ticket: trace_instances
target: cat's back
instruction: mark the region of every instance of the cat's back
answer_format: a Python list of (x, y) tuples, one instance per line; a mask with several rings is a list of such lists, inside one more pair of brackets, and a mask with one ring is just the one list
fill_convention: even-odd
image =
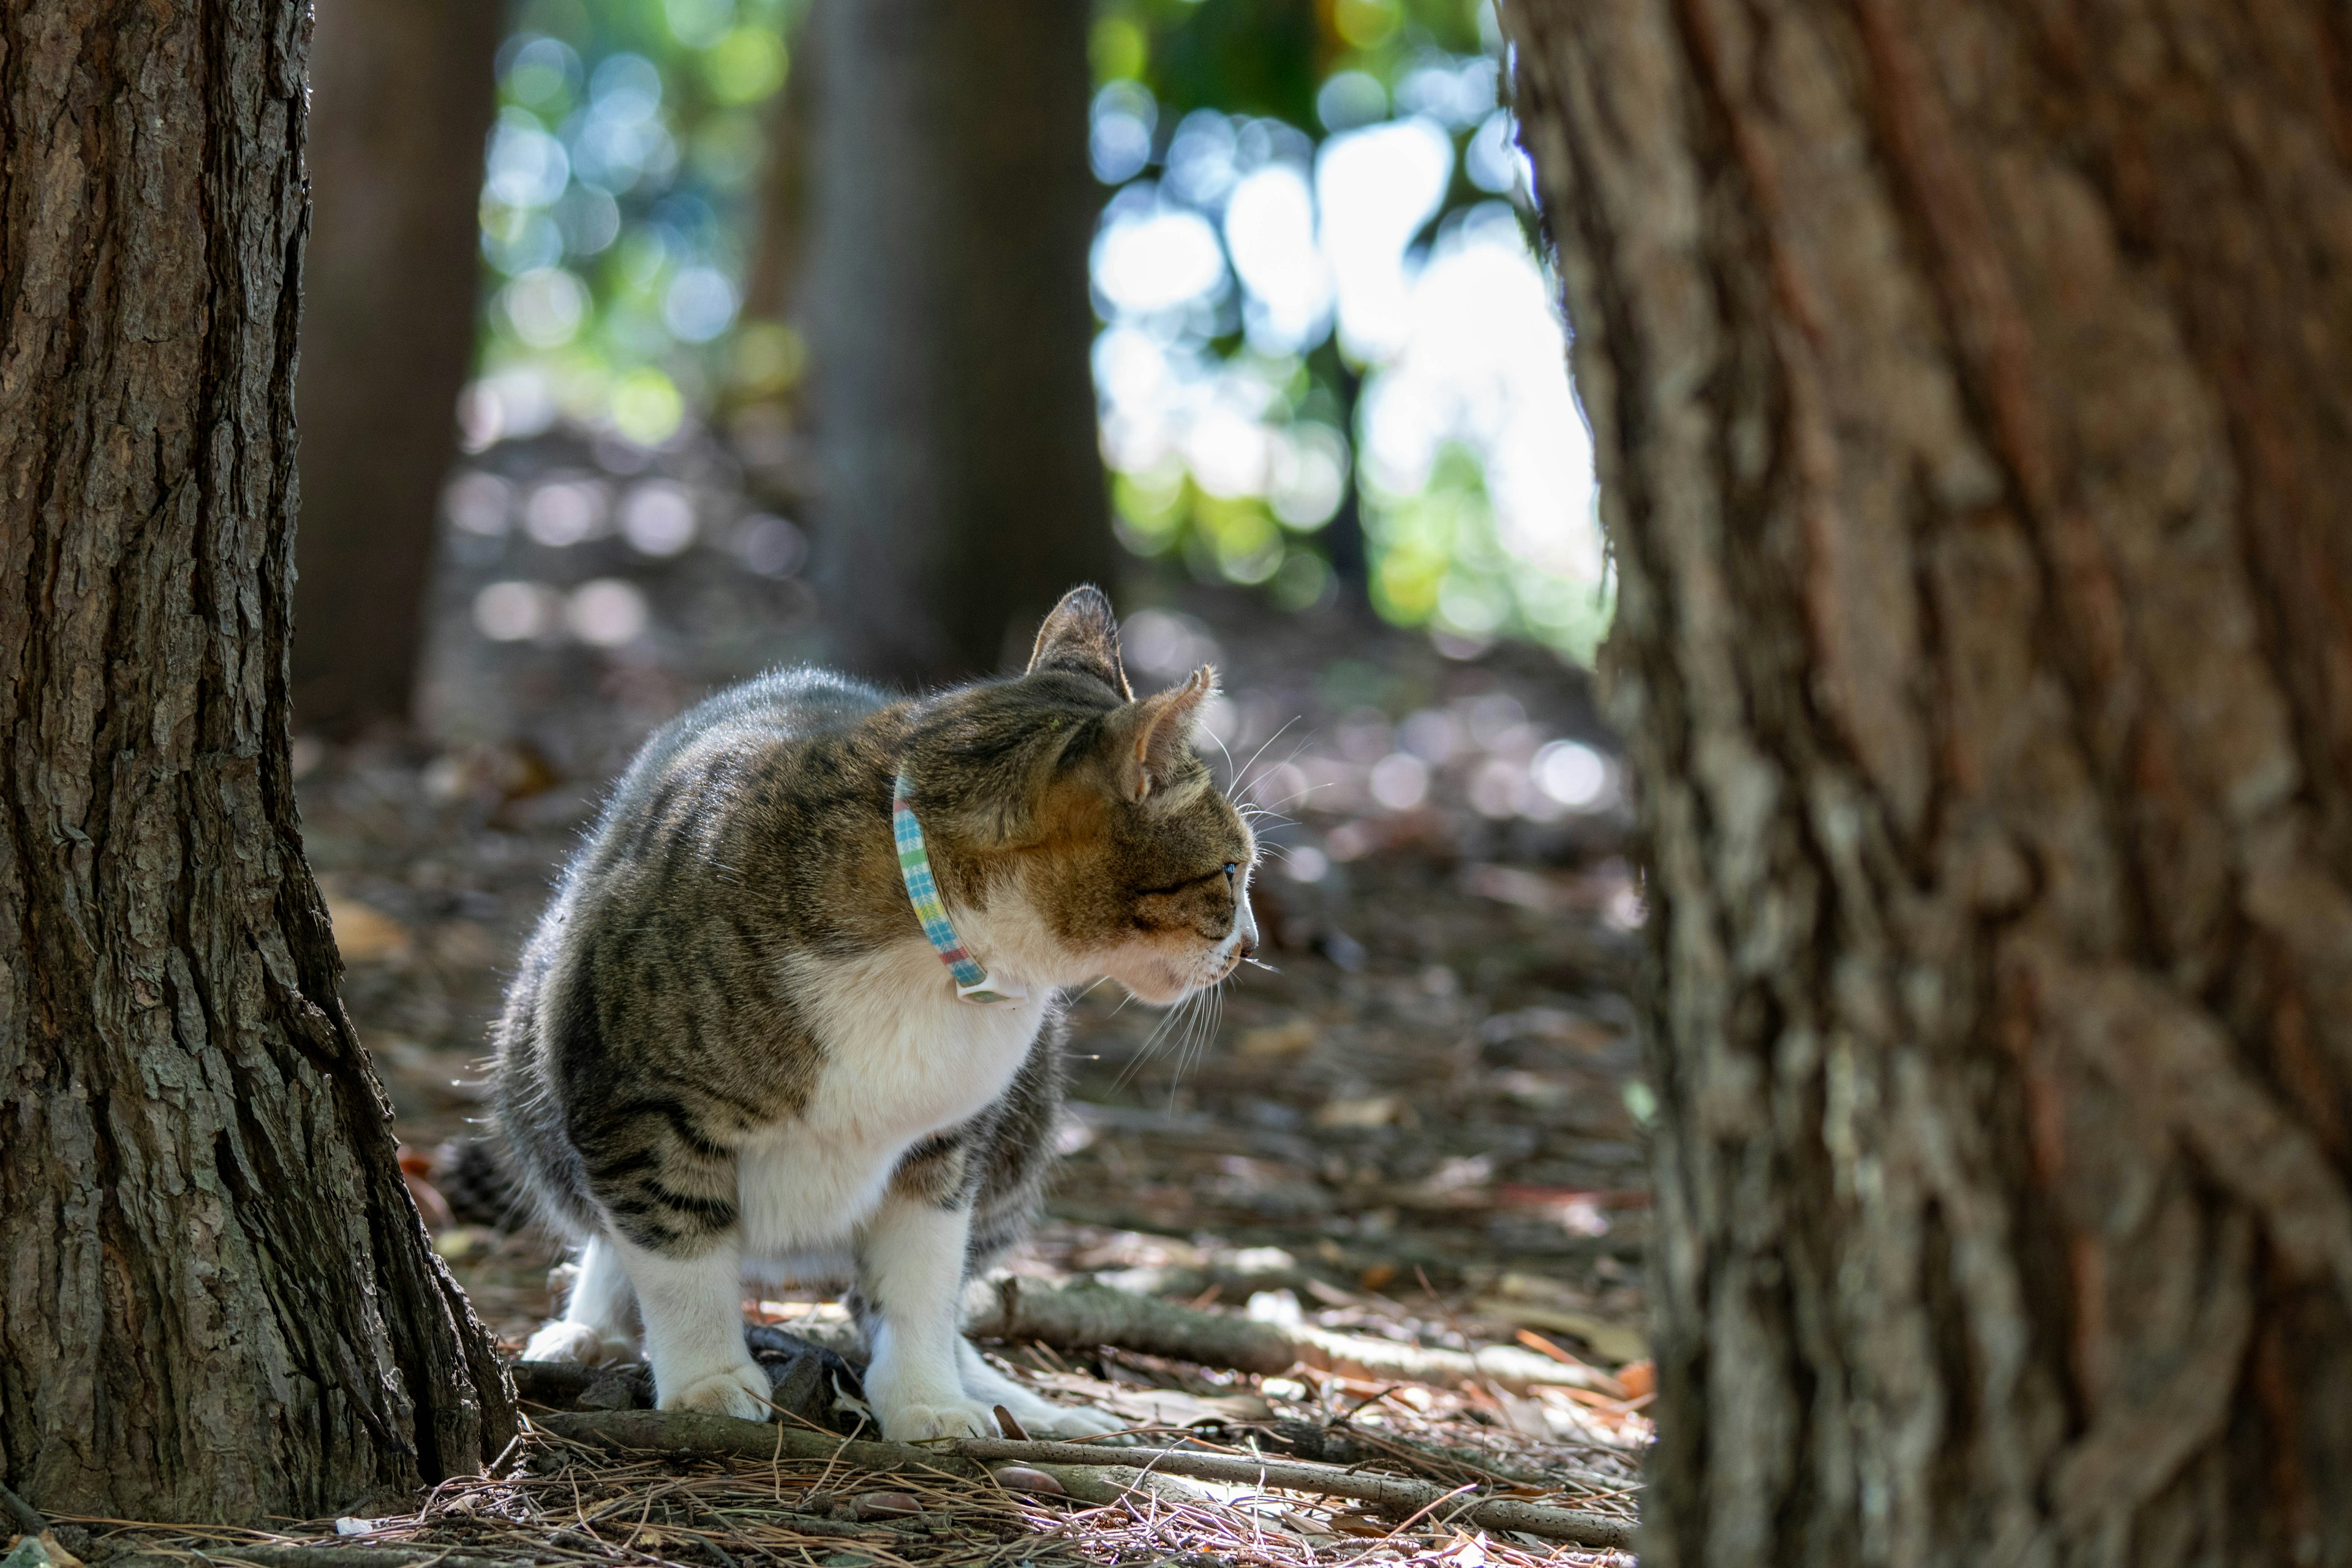
[(682, 714), (648, 739), (622, 776), (590, 834), (587, 850), (574, 865), (575, 878), (642, 861), (665, 840), (684, 836), (703, 844), (743, 827), (742, 816), (757, 814), (772, 831), (790, 816), (803, 832), (823, 833), (824, 819), (848, 798), (871, 793), (875, 778), (888, 770), (887, 741), (866, 723), (896, 700), (876, 689), (829, 670), (803, 667), (772, 671), (720, 691)]
[(605, 824), (626, 816), (641, 804), (645, 795), (683, 769), (733, 759), (773, 758), (809, 745), (848, 742), (861, 724), (893, 700), (878, 689), (834, 672), (811, 667), (773, 670), (714, 694), (657, 731), (643, 746), (621, 779), (602, 819)]

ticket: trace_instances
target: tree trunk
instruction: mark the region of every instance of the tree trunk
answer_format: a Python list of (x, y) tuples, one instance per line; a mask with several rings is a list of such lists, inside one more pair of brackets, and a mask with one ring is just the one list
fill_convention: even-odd
[(1661, 1232), (1653, 1268), (1661, 1383), (1644, 1561), (1660, 1564), (2352, 1563), (2352, 19), (2317, 0), (2027, 7), (1979, 0), (1507, 0), (1523, 124), (1559, 256), (1622, 592), (1604, 669), (1638, 778), (1657, 984), (1646, 1002)]
[(406, 719), (415, 681), (440, 489), (456, 450), (456, 404), (473, 359), (480, 271), (478, 217), (484, 144), (496, 99), (492, 73), (502, 9), (483, 0), (320, 0), (311, 78), (314, 219), (307, 262), (299, 403), (303, 500), (296, 604), (294, 713), (299, 726), (345, 734), (376, 721)]
[(811, 13), (815, 131), (809, 319), (822, 473), (816, 546), (845, 661), (867, 674), (924, 681), (995, 671), (1068, 586), (1109, 574), (1111, 545), (1088, 366), (1092, 330), (1087, 261), (1095, 195), (1086, 160), (1087, 8), (1075, 0), (832, 0)]
[(803, 294), (802, 275), (808, 261), (811, 144), (814, 132), (809, 81), (815, 74), (813, 51), (814, 30), (803, 21), (789, 35), (792, 50), (786, 85), (766, 106), (766, 154), (759, 182), (756, 222), (740, 315), (747, 321), (782, 321), (795, 314)]
[(297, 0), (215, 0), (182, 5), (8, 1), (0, 17), (0, 719), (6, 797), (0, 843), (0, 1478), (48, 1511), (165, 1521), (314, 1517), (480, 1465), (513, 1431), (513, 1408), (488, 1338), (436, 1259), (396, 1168), (385, 1099), (337, 998), (338, 958), (300, 845), (288, 766), (288, 652), (295, 494), (295, 327), (305, 209), (302, 156), (307, 7)]

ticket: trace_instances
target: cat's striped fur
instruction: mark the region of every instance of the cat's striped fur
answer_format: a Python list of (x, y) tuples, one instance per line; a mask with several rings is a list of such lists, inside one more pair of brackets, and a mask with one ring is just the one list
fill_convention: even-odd
[[(640, 1322), (660, 1405), (759, 1417), (765, 1380), (742, 1346), (739, 1307), (743, 1270), (851, 1271), (872, 1357), (866, 1386), (887, 1436), (902, 1438), (993, 1430), (989, 1406), (1002, 1403), (1034, 1430), (1100, 1430), (1102, 1417), (1046, 1405), (992, 1373), (954, 1331), (962, 1282), (1019, 1240), (1036, 1202), (1060, 1099), (1060, 990), (1109, 973), (1147, 1001), (1167, 1003), (1223, 978), (1255, 944), (1246, 890), (1255, 841), (1189, 745), (1212, 673), (1140, 702), (1128, 690), (1108, 601), (1080, 588), (1047, 619), (1027, 674), (906, 701), (816, 670), (774, 673), (713, 698), (659, 732), (633, 762), (528, 945), (498, 1028), (498, 1113), (518, 1170), (548, 1221), (585, 1248), (567, 1312), (532, 1340), (532, 1355), (597, 1360), (631, 1352)], [(956, 932), (996, 977), (1026, 987), (1027, 999), (982, 1007), (958, 1000), (902, 887), (889, 824), (893, 780), (903, 770)]]

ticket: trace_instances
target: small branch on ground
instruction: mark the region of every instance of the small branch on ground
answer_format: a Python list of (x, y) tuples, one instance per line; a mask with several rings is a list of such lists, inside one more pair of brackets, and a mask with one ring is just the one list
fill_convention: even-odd
[(824, 1433), (678, 1412), (616, 1411), (542, 1415), (534, 1424), (556, 1436), (610, 1448), (689, 1452), (709, 1456), (770, 1459), (781, 1455), (834, 1459), (866, 1469), (931, 1471), (978, 1481), (992, 1463), (1018, 1462), (1053, 1475), (1073, 1499), (1107, 1502), (1169, 1476), (1349, 1498), (1402, 1521), (1434, 1512), (1446, 1522), (1527, 1533), (1592, 1547), (1623, 1548), (1631, 1542), (1632, 1525), (1624, 1521), (1514, 1500), (1467, 1496), (1425, 1482), (1299, 1462), (1181, 1449), (1103, 1448), (1087, 1444), (985, 1439), (952, 1440), (932, 1447), (842, 1439)]

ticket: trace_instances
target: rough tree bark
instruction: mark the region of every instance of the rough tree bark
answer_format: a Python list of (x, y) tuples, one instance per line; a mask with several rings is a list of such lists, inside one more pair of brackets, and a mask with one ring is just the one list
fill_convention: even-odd
[(161, 1520), (312, 1517), (479, 1465), (508, 1440), (514, 1413), (488, 1339), (433, 1251), (396, 1167), (385, 1100), (337, 998), (339, 960), (302, 854), (288, 766), (288, 650), (295, 492), (295, 328), (305, 208), (302, 155), (307, 7), (297, 0), (214, 0), (181, 5), (11, 2), (0, 11), (0, 1479), (47, 1511)]
[(814, 133), (807, 314), (822, 477), (817, 521), (819, 573), (848, 664), (866, 673), (915, 681), (992, 672), (1070, 584), (1108, 576), (1112, 547), (1095, 425), (1087, 254), (1096, 193), (1085, 161), (1087, 7), (1076, 0), (844, 0), (814, 7), (806, 22)]
[(1658, 985), (1646, 1002), (1661, 1226), (1654, 1273), (1661, 1385), (1645, 1560), (1664, 1564), (2352, 1563), (2352, 18), (2318, 0), (2021, 5), (1979, 0), (1507, 0), (1522, 120), (1559, 255), (1622, 590), (1605, 670), (1638, 776)]
[(495, 100), (492, 73), (502, 11), (479, 0), (320, 0), (314, 48), (309, 162), (316, 206), (306, 263), (299, 410), (303, 437), (294, 678), (295, 722), (337, 734), (409, 715), (441, 486), (456, 451), (456, 405), (473, 356), (480, 274), (478, 215), (483, 150)]

